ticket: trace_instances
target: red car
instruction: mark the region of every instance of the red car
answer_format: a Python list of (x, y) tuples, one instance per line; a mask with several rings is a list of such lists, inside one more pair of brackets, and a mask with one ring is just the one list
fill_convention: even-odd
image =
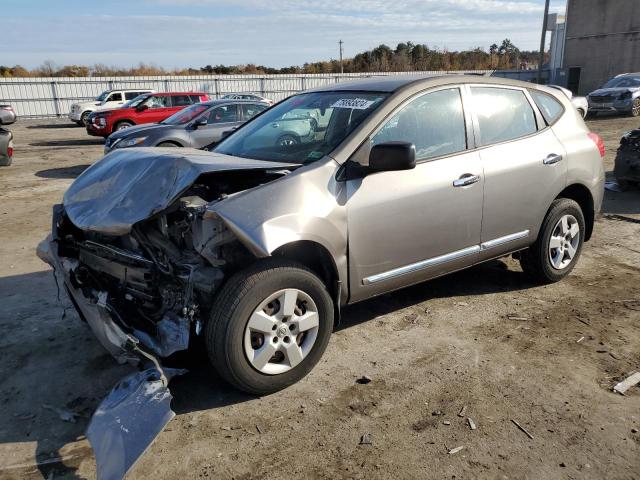
[(130, 127), (134, 125), (160, 122), (182, 109), (195, 103), (209, 100), (208, 94), (200, 92), (166, 92), (164, 93), (148, 93), (140, 95), (128, 102), (120, 108), (116, 109), (100, 110), (90, 114), (86, 128), (89, 135), (108, 137), (112, 132)]

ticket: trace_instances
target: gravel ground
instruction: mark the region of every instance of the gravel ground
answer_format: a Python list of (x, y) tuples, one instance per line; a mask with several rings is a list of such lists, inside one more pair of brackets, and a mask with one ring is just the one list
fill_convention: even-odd
[[(602, 215), (574, 273), (559, 284), (541, 287), (529, 283), (514, 260), (503, 259), (347, 308), (322, 361), (306, 379), (284, 391), (261, 399), (239, 394), (220, 381), (208, 368), (206, 358), (194, 358), (191, 373), (171, 383), (177, 415), (133, 470), (129, 478), (181, 479), (186, 478), (533, 478), (640, 479), (640, 387), (623, 396), (611, 392), (613, 384), (640, 367), (640, 191), (607, 193)], [(0, 479), (94, 478), (96, 465), (84, 433), (90, 412), (130, 367), (116, 366), (77, 317), (63, 294), (59, 302), (50, 269), (34, 255), (35, 246), (50, 230), (50, 211), (74, 178), (101, 156), (102, 142), (64, 120), (20, 120), (14, 127), (16, 153), (13, 166), (0, 169), (0, 406)], [(606, 168), (610, 173), (619, 137), (640, 122), (631, 118), (605, 117), (589, 122), (591, 129), (603, 136), (607, 147)], [(74, 423), (64, 422), (48, 406), (70, 408), (81, 413)], [(355, 383), (364, 374), (373, 380), (367, 384)], [(371, 444), (359, 445), (364, 434), (370, 434)], [(533, 438), (517, 428), (516, 420)], [(456, 453), (447, 452), (456, 447), (465, 447)], [(468, 417), (478, 428), (471, 430)]]

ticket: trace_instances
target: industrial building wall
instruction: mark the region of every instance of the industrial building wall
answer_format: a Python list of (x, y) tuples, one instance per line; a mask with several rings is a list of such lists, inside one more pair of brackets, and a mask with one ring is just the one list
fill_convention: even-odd
[(632, 72), (640, 72), (640, 0), (568, 0), (567, 13), (566, 40), (564, 62), (565, 71), (569, 77), (568, 86), (581, 94), (585, 94), (599, 87), (610, 78), (618, 74)]

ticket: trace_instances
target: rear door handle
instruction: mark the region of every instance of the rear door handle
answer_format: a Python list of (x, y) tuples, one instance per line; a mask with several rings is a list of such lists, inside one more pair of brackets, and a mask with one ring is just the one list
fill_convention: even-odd
[(563, 157), (562, 155), (555, 154), (551, 153), (553, 154), (549, 154), (543, 161), (543, 164), (548, 165), (554, 164), (559, 162), (562, 161)]
[(478, 182), (479, 181), (481, 177), (478, 175), (466, 174), (453, 181), (453, 186), (456, 187), (462, 187), (466, 186), (471, 185)]

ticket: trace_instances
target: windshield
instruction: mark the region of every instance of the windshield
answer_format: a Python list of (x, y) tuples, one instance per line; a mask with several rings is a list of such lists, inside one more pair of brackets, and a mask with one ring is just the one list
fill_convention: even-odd
[(319, 92), (302, 94), (291, 97), (252, 120), (216, 147), (213, 151), (224, 154), (269, 161), (281, 161), (303, 164), (318, 160), (333, 150), (387, 98), (388, 94), (380, 93), (343, 91), (345, 92)]
[(174, 125), (180, 125), (185, 124), (189, 122), (201, 114), (201, 113), (210, 108), (210, 105), (202, 104), (195, 104), (191, 106), (183, 109), (171, 116), (164, 120), (160, 122), (161, 124)]
[(618, 77), (610, 80), (601, 88), (617, 88), (636, 87), (640, 87), (640, 77)]
[(96, 101), (101, 102), (105, 101), (109, 95), (110, 93), (110, 91), (103, 91), (96, 99)]
[(145, 99), (149, 97), (151, 94), (147, 93), (148, 94), (142, 94), (125, 103), (121, 108), (133, 108), (137, 106), (142, 103)]

